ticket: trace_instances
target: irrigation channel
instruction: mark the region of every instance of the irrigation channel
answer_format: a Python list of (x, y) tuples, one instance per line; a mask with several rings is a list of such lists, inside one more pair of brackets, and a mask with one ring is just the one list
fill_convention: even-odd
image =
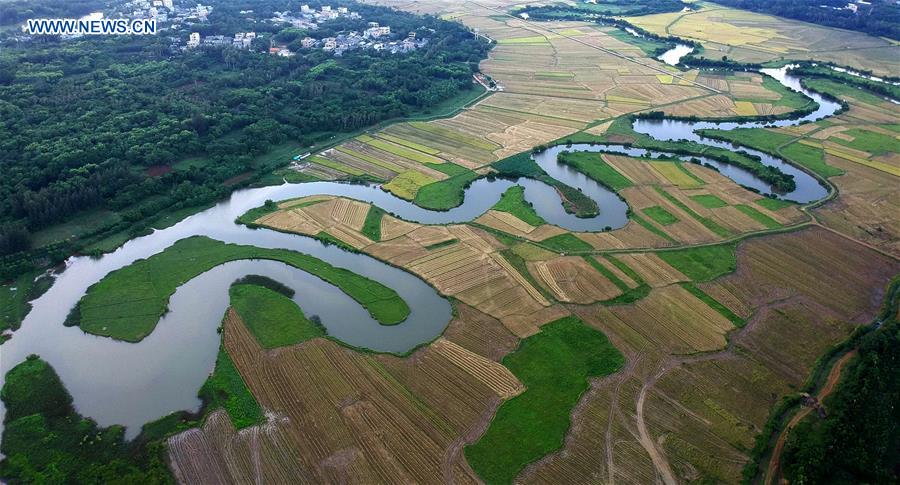
[[(119, 424), (126, 426), (128, 438), (136, 436), (143, 424), (174, 411), (199, 409), (197, 392), (213, 368), (220, 340), (217, 330), (228, 304), (228, 286), (243, 275), (256, 274), (270, 277), (296, 290), (295, 300), (308, 315), (317, 314), (331, 336), (348, 344), (385, 352), (403, 353), (440, 335), (452, 317), (450, 303), (418, 277), (363, 254), (352, 253), (307, 237), (280, 233), (266, 229), (254, 230), (234, 223), (235, 218), (270, 199), (275, 200), (320, 194), (349, 197), (373, 203), (410, 221), (433, 224), (471, 221), (495, 204), (505, 190), (517, 184), (525, 187), (525, 197), (546, 221), (574, 231), (592, 231), (625, 225), (627, 206), (614, 193), (575, 170), (556, 161), (559, 151), (604, 151), (640, 156), (647, 151), (623, 146), (578, 144), (567, 147), (556, 146), (534, 156), (536, 161), (550, 176), (579, 189), (598, 202), (601, 212), (596, 218), (580, 219), (565, 212), (554, 188), (534, 180), (477, 179), (466, 191), (464, 204), (445, 212), (426, 210), (373, 186), (322, 182), (264, 187), (237, 191), (226, 200), (173, 226), (130, 241), (112, 253), (99, 258), (71, 257), (49, 291), (32, 303), (33, 308), (18, 330), (0, 349), (0, 378), (30, 354), (38, 354), (53, 366), (72, 395), (77, 411), (104, 426)], [(181, 239), (198, 234), (226, 242), (303, 252), (380, 282), (398, 292), (412, 310), (407, 320), (397, 326), (378, 325), (363, 308), (336, 288), (311, 275), (278, 262), (256, 260), (236, 261), (214, 268), (178, 288), (154, 332), (139, 343), (127, 343), (90, 335), (75, 327), (62, 326), (67, 314), (91, 286), (110, 272), (157, 253)], [(714, 123), (658, 120), (635, 122), (635, 130), (663, 140), (689, 139), (708, 145), (732, 148), (729, 144), (703, 138), (693, 132), (700, 128), (732, 129), (741, 127), (784, 126), (831, 116), (841, 106), (800, 87), (799, 81), (780, 70), (764, 70), (788, 87), (802, 92), (819, 103), (819, 109), (801, 118), (770, 123)], [(813, 177), (777, 158), (747, 149), (768, 164), (795, 176), (797, 190), (779, 196), (805, 203), (825, 197), (827, 192)], [(769, 187), (745, 170), (711, 160), (704, 160), (738, 183), (769, 193)], [(686, 53), (683, 48), (663, 58), (674, 64)]]

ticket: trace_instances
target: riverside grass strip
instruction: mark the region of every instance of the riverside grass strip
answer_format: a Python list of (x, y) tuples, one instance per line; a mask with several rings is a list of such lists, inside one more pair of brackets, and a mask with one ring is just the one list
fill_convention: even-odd
[(367, 309), (374, 319), (385, 325), (401, 323), (409, 314), (409, 307), (395, 291), (379, 283), (341, 268), (337, 268), (309, 255), (286, 250), (265, 249), (225, 243), (201, 236), (196, 236), (179, 241), (162, 252), (114, 271), (90, 287), (76, 308), (79, 325), (85, 332), (131, 342), (138, 342), (151, 333), (166, 310), (169, 298), (179, 286), (214, 267), (230, 261), (245, 259), (267, 259), (279, 261), (310, 273), (339, 288)]

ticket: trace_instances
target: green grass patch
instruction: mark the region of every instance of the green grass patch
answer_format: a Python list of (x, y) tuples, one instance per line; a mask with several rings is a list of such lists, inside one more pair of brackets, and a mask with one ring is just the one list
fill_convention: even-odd
[(796, 205), (795, 203), (789, 201), (767, 197), (764, 197), (754, 202), (758, 205), (766, 209), (773, 211), (779, 210)]
[(661, 259), (695, 282), (707, 281), (732, 272), (736, 269), (735, 244), (731, 243), (711, 246), (704, 246), (668, 251), (660, 251), (656, 253)]
[(449, 246), (455, 244), (459, 242), (459, 240), (455, 238), (454, 238), (439, 242), (429, 245), (425, 246), (425, 249), (429, 250), (429, 251), (438, 249)]
[(451, 162), (440, 163), (442, 164), (430, 163), (424, 164), (428, 167), (441, 172), (450, 176), (454, 176), (472, 173), (472, 171), (466, 168)]
[(710, 194), (703, 194), (701, 195), (690, 196), (690, 199), (696, 202), (705, 208), (718, 208), (727, 206), (726, 202), (720, 198), (714, 195)]
[(652, 206), (642, 210), (643, 213), (654, 221), (663, 226), (669, 225), (678, 222), (678, 218), (660, 206)]
[(537, 179), (546, 174), (532, 158), (530, 152), (523, 152), (505, 158), (490, 165), (502, 175), (513, 177), (528, 177)]
[(585, 152), (561, 152), (558, 157), (558, 161), (563, 164), (571, 166), (575, 168), (597, 182), (615, 191), (617, 191), (634, 185), (631, 181), (604, 161), (601, 155), (597, 153)]
[(432, 210), (448, 210), (462, 204), (464, 197), (465, 188), (473, 182), (479, 176), (474, 172), (468, 171), (468, 172), (426, 185), (419, 188), (415, 195), (414, 202), (421, 207)]
[(803, 85), (813, 90), (827, 93), (842, 99), (853, 98), (862, 103), (878, 106), (889, 102), (882, 98), (854, 86), (819, 78), (809, 78), (803, 80)]
[(720, 225), (711, 219), (702, 216), (691, 209), (686, 205), (663, 189), (655, 185), (654, 189), (672, 203), (687, 213), (692, 217), (697, 220), (708, 229), (721, 237), (728, 237), (732, 235), (731, 231)]
[(780, 153), (789, 160), (806, 168), (824, 178), (836, 176), (844, 174), (844, 170), (831, 166), (826, 163), (824, 151), (820, 148), (810, 146), (799, 143), (793, 143), (781, 149)]
[(348, 251), (353, 252), (357, 251), (357, 249), (337, 237), (332, 235), (325, 231), (320, 231), (314, 237), (327, 245), (333, 245), (341, 248)]
[(732, 130), (721, 130), (711, 129), (699, 130), (699, 134), (736, 143), (745, 146), (758, 149), (770, 153), (777, 153), (777, 149), (781, 146), (789, 143), (797, 137), (762, 128), (739, 128)]
[(533, 226), (539, 226), (546, 223), (536, 212), (531, 204), (524, 197), (524, 187), (520, 186), (513, 186), (503, 193), (499, 202), (492, 208), (495, 210), (509, 213), (523, 221)]
[(660, 229), (641, 217), (634, 213), (630, 214), (630, 218), (643, 227), (654, 234), (662, 238), (667, 241), (672, 242), (677, 242), (676, 240)]
[(726, 318), (737, 327), (743, 327), (746, 323), (744, 319), (734, 313), (728, 308), (704, 292), (696, 286), (690, 283), (683, 283), (682, 286), (689, 292)]
[(570, 427), (570, 413), (588, 387), (590, 378), (612, 374), (623, 366), (624, 358), (602, 333), (585, 325), (575, 317), (567, 317), (545, 325), (540, 332), (521, 341), (519, 348), (501, 361), (528, 388), (525, 392), (502, 404), (484, 435), (475, 443), (465, 448), (465, 455), (473, 470), (488, 483), (511, 483), (525, 466), (562, 447), (565, 435)]
[(852, 142), (835, 137), (830, 138), (830, 140), (848, 147), (859, 150), (864, 151), (876, 156), (892, 153), (900, 153), (900, 141), (896, 137), (885, 135), (881, 133), (860, 129), (851, 129), (843, 132), (843, 134), (853, 137)]
[(741, 212), (762, 224), (767, 228), (772, 229), (782, 227), (780, 223), (774, 219), (764, 214), (751, 206), (743, 204), (738, 204), (734, 206)]
[(593, 247), (588, 243), (580, 239), (572, 233), (563, 233), (544, 240), (539, 242), (542, 246), (560, 253), (583, 252), (588, 252), (593, 251)]
[(247, 387), (224, 348), (220, 345), (214, 371), (204, 383), (198, 394), (204, 402), (206, 411), (210, 411), (221, 408), (226, 411), (236, 429), (240, 429), (264, 422), (264, 415), (259, 404)]
[(169, 298), (179, 286), (214, 267), (230, 261), (249, 259), (265, 259), (279, 261), (310, 273), (339, 288), (367, 309), (374, 319), (385, 325), (400, 323), (409, 315), (409, 308), (396, 292), (380, 283), (331, 265), (311, 256), (287, 250), (268, 249), (224, 243), (204, 237), (191, 237), (177, 242), (162, 252), (114, 271), (90, 287), (75, 311), (78, 317), (76, 321), (85, 332), (132, 342), (139, 341), (152, 332), (161, 316), (166, 310)]
[(381, 225), (382, 219), (385, 214), (384, 210), (372, 204), (368, 212), (362, 228), (362, 234), (372, 240), (377, 242), (381, 240)]
[(238, 313), (246, 326), (256, 338), (262, 347), (269, 349), (296, 344), (317, 337), (326, 335), (323, 328), (307, 319), (301, 309), (288, 297), (270, 289), (253, 284), (238, 284), (231, 287), (229, 291), (231, 305)]

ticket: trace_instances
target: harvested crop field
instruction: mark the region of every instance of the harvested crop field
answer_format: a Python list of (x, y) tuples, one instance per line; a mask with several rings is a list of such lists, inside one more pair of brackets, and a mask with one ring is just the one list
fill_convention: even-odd
[[(267, 354), (238, 319), (226, 322), (224, 346), (246, 383), (266, 411), (267, 422), (236, 433), (225, 413), (214, 413), (201, 428), (184, 432), (169, 439), (169, 454), (176, 477), (183, 482), (196, 483), (251, 482), (262, 481), (280, 483), (299, 480), (313, 482), (434, 482), (450, 476), (467, 483), (475, 481), (460, 455), (450, 451), (461, 437), (475, 428), (502, 398), (473, 375), (486, 371), (481, 377), (502, 388), (505, 395), (517, 392), (518, 383), (502, 366), (452, 344), (454, 349), (463, 349), (465, 357), (449, 359), (433, 348), (422, 349), (408, 359), (373, 356), (345, 349), (330, 341), (318, 339)], [(466, 326), (457, 319), (451, 326)]]
[[(718, 328), (727, 328), (722, 320), (704, 332), (685, 334), (666, 317), (663, 325), (647, 326), (662, 296), (676, 296), (682, 309), (688, 298), (677, 285), (654, 290), (650, 295), (632, 305), (582, 307), (575, 311), (588, 323), (602, 330), (626, 356), (626, 368), (607, 379), (596, 381), (573, 415), (573, 428), (562, 451), (525, 470), (517, 481), (532, 483), (555, 481), (589, 482), (599, 476), (610, 480), (647, 483), (668, 475), (674, 480), (705, 480), (739, 483), (747, 455), (773, 406), (785, 395), (795, 392), (804, 382), (817, 358), (832, 344), (844, 339), (855, 326), (870, 321), (880, 303), (881, 292), (889, 279), (900, 271), (900, 263), (820, 228), (791, 233), (752, 239), (738, 246), (736, 272), (700, 286), (706, 293), (749, 320), (742, 329), (732, 328), (727, 347)], [(722, 349), (704, 354), (693, 354), (696, 347)], [(696, 312), (704, 304), (695, 299), (688, 311)], [(703, 311), (712, 322), (718, 318)]]
[(575, 256), (567, 256), (544, 261), (529, 262), (527, 266), (530, 272), (560, 301), (584, 304), (611, 299), (621, 294), (621, 290), (611, 281), (589, 264), (585, 259)]

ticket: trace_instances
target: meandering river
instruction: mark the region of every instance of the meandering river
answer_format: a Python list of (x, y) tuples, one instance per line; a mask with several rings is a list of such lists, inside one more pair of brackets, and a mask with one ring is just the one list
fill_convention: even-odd
[[(263, 274), (294, 288), (296, 301), (308, 315), (318, 314), (330, 335), (349, 344), (386, 352), (402, 353), (440, 336), (452, 316), (449, 303), (418, 277), (365, 255), (351, 253), (306, 237), (267, 230), (253, 230), (234, 223), (236, 217), (266, 201), (320, 194), (350, 197), (370, 202), (411, 221), (432, 224), (472, 221), (495, 204), (506, 189), (517, 184), (525, 187), (525, 197), (546, 221), (574, 231), (595, 231), (625, 225), (627, 206), (618, 196), (574, 169), (556, 162), (560, 150), (605, 151), (640, 156), (665, 154), (615, 145), (578, 145), (551, 148), (535, 156), (536, 162), (553, 177), (576, 188), (599, 203), (600, 215), (583, 220), (565, 212), (555, 189), (535, 180), (478, 179), (466, 191), (463, 205), (448, 211), (429, 211), (372, 186), (321, 182), (249, 189), (234, 192), (230, 198), (171, 227), (129, 241), (115, 251), (99, 258), (71, 257), (49, 291), (32, 303), (33, 309), (11, 339), (0, 347), (0, 379), (29, 354), (37, 353), (57, 370), (80, 413), (94, 419), (101, 425), (125, 424), (128, 438), (136, 436), (142, 424), (177, 410), (196, 411), (201, 403), (195, 394), (213, 368), (220, 339), (216, 331), (228, 303), (227, 288), (235, 280), (247, 274)], [(221, 265), (181, 286), (171, 298), (169, 309), (152, 334), (136, 345), (85, 334), (80, 329), (62, 326), (67, 314), (89, 287), (110, 272), (157, 253), (181, 239), (199, 234), (226, 242), (300, 251), (373, 279), (397, 291), (412, 309), (409, 318), (397, 326), (381, 326), (362, 308), (336, 288), (304, 272), (274, 261), (238, 261)], [(804, 89), (783, 70), (764, 70), (791, 89), (797, 90), (818, 101), (820, 109), (799, 119), (764, 123), (722, 123), (639, 120), (634, 129), (661, 140), (687, 139), (713, 146), (731, 148), (730, 144), (702, 138), (693, 131), (703, 128), (733, 129), (742, 127), (787, 126), (831, 116), (840, 106)], [(765, 162), (795, 176), (797, 190), (779, 196), (806, 203), (828, 195), (815, 178), (777, 158), (742, 147)], [(705, 159), (738, 183), (769, 193), (770, 187), (743, 169)], [(675, 64), (686, 52), (678, 51), (660, 58)]]

